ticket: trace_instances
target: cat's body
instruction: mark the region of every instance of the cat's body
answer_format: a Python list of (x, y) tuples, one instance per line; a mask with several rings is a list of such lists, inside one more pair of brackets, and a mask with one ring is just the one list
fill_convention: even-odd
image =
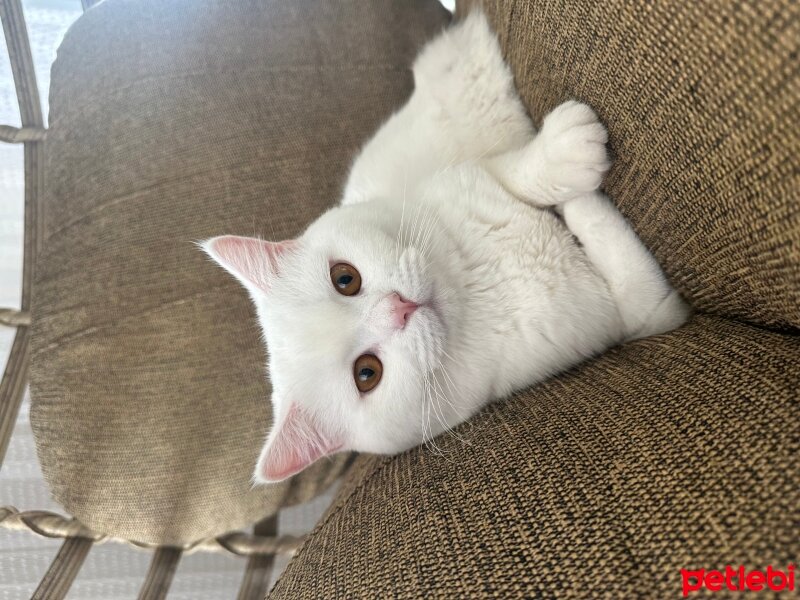
[[(205, 249), (248, 287), (256, 304), (269, 348), (275, 422), (254, 475), (259, 482), (283, 479), (325, 454), (345, 449), (383, 453), (402, 451), (464, 421), (488, 402), (540, 381), (624, 341), (667, 331), (684, 323), (689, 311), (666, 281), (661, 270), (616, 209), (597, 189), (608, 166), (605, 130), (587, 106), (569, 101), (552, 112), (537, 135), (514, 89), (512, 77), (483, 15), (475, 13), (428, 45), (414, 65), (415, 91), (408, 103), (383, 126), (354, 162), (340, 207), (323, 215), (295, 242), (276, 244), (228, 236), (208, 241)], [(375, 386), (364, 393), (357, 378), (370, 373)], [(338, 280), (333, 272), (343, 264), (350, 274)], [(348, 290), (355, 276), (360, 287), (351, 296)], [(365, 356), (370, 362), (367, 371), (359, 370)]]

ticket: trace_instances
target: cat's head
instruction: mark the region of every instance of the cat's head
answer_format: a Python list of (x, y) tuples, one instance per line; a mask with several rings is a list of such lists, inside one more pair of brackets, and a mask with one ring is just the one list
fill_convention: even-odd
[(351, 450), (391, 454), (422, 443), (426, 425), (422, 417), (428, 380), (446, 352), (448, 322), (452, 303), (446, 275), (440, 272), (429, 238), (432, 232), (422, 227), (400, 226), (410, 215), (398, 215), (392, 205), (372, 202), (332, 209), (317, 220), (296, 240), (277, 242), (234, 236), (213, 237), (202, 245), (208, 254), (246, 286), (255, 304), (268, 347), (274, 423), (258, 461), (254, 477), (257, 482), (279, 481), (296, 473), (319, 458), (338, 451)]

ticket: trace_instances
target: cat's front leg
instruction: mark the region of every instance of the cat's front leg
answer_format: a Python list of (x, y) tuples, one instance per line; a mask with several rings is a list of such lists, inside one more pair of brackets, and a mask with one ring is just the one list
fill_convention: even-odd
[(523, 148), (494, 158), (487, 162), (487, 167), (504, 187), (521, 200), (540, 206), (552, 206), (563, 218), (568, 229), (580, 242), (587, 257), (607, 283), (621, 316), (626, 339), (635, 339), (668, 331), (680, 325), (689, 317), (689, 308), (668, 282), (659, 265), (612, 202), (598, 190), (610, 164), (605, 144), (607, 140), (606, 130), (590, 107), (574, 101), (567, 101), (554, 110), (545, 118), (541, 132)]
[(561, 104), (546, 116), (540, 131), (531, 142), (519, 149), (489, 159), (485, 166), (505, 188), (522, 200), (540, 206), (555, 206), (598, 189), (610, 164), (606, 148), (607, 133), (594, 111), (587, 105), (571, 100)]
[(569, 200), (559, 207), (567, 227), (580, 242), (587, 257), (606, 282), (622, 319), (625, 338), (629, 340), (660, 334), (673, 329), (684, 323), (690, 314), (689, 308), (680, 296), (671, 286), (658, 263), (623, 216), (609, 198), (598, 192), (594, 192)]

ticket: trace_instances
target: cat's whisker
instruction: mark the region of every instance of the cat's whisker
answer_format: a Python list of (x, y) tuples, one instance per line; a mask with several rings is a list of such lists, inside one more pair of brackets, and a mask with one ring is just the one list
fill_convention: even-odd
[(421, 419), (421, 432), (422, 444), (427, 448), (429, 448), (427, 431), (425, 425), (425, 403), (423, 400), (422, 406), (422, 410), (420, 411)]
[(404, 232), (405, 236), (404, 242), (405, 248), (413, 245), (418, 218), (419, 218), (420, 206), (419, 202), (412, 202), (412, 213), (407, 221)]
[(460, 420), (463, 420), (464, 418), (459, 408), (454, 404), (456, 396), (455, 390), (456, 386), (442, 362), (440, 360), (439, 365), (440, 370), (442, 373), (444, 378), (444, 382), (453, 399), (451, 406), (456, 413)]
[(440, 403), (441, 397), (436, 387), (436, 380), (435, 376), (432, 376), (432, 383), (433, 381), (432, 391), (435, 396), (435, 403), (434, 400), (434, 395), (431, 396), (432, 404), (433, 409), (436, 417), (442, 427), (443, 427), (444, 431), (448, 431), (448, 428), (446, 424), (446, 420), (442, 411), (442, 408)]
[[(434, 377), (434, 383), (438, 389), (437, 395), (441, 401), (445, 402), (456, 414), (459, 418), (459, 420), (463, 420), (463, 418), (452, 402), (447, 398), (445, 392), (439, 385), (438, 381)], [(451, 427), (446, 424), (443, 420), (442, 424), (446, 432), (463, 444), (467, 445), (471, 445), (468, 441), (459, 434)], [(443, 367), (440, 362), (439, 367), (440, 372), (443, 371)]]
[[(455, 390), (457, 387), (443, 363), (440, 360), (439, 365), (440, 371), (442, 372), (445, 384), (453, 399), (449, 404), (458, 417), (462, 423), (466, 418), (465, 414), (463, 414), (461, 408), (455, 404), (455, 400), (457, 397)], [(450, 358), (451, 362), (455, 362), (446, 351), (442, 349), (443, 354)]]
[[(429, 248), (430, 240), (438, 222), (438, 216), (432, 203), (428, 203), (423, 207), (421, 202), (419, 212), (422, 216), (419, 227), (416, 233), (414, 244), (420, 254), (427, 255)], [(424, 214), (422, 211), (424, 207)]]
[(435, 237), (433, 234), (436, 229), (436, 227), (439, 223), (440, 217), (438, 213), (435, 209), (431, 208), (428, 227), (422, 240), (419, 249), (422, 254), (426, 254), (430, 247), (430, 245)]
[(429, 417), (426, 419), (426, 408), (428, 403), (427, 400), (429, 392), (429, 382), (427, 373), (425, 373), (423, 383), (423, 401), (421, 413), (421, 423), (423, 443), (427, 449), (433, 452), (433, 448), (431, 444), (430, 436), (428, 428), (429, 422)]
[(431, 415), (435, 408), (433, 401), (433, 397), (431, 393), (433, 389), (430, 383), (432, 376), (426, 373), (426, 380), (427, 384), (426, 389), (426, 395), (428, 400), (427, 405), (427, 422), (428, 426), (427, 430), (428, 446), (431, 452), (439, 456), (444, 457), (445, 453), (436, 443), (431, 422)]
[(441, 449), (435, 441), (431, 424), (430, 423), (430, 418), (432, 411), (435, 415), (437, 420), (443, 428), (443, 432), (453, 433), (451, 429), (447, 426), (439, 399), (445, 400), (437, 390), (438, 385), (434, 373), (424, 375), (427, 383), (426, 392), (426, 398), (428, 406), (428, 435), (430, 436), (429, 445), (430, 450), (444, 458), (450, 453)]
[[(453, 389), (457, 387), (450, 375), (449, 372), (440, 361), (440, 367), (445, 378), (445, 382), (450, 390), (453, 398), (457, 397)], [(472, 429), (472, 422), (467, 420), (467, 416), (461, 412), (458, 406), (453, 405), (453, 409), (457, 414), (461, 423), (469, 423), (465, 426), (470, 430)], [(454, 364), (458, 364), (452, 356), (442, 349), (442, 353)]]
[[(454, 401), (449, 401), (449, 404), (453, 410), (456, 414), (459, 420), (462, 421), (465, 419), (465, 415), (462, 413), (461, 408), (454, 403)], [(452, 390), (452, 386), (448, 383), (446, 383), (448, 390)]]
[(415, 247), (420, 247), (424, 233), (427, 231), (431, 208), (431, 203), (420, 201), (418, 205), (419, 207), (420, 221), (415, 240)]
[(420, 227), (418, 243), (418, 248), (424, 247), (424, 241), (427, 236), (427, 233), (430, 229), (432, 220), (431, 218), (435, 210), (432, 203), (428, 202), (424, 202), (422, 207), (424, 211), (422, 215), (421, 225)]
[[(445, 457), (447, 453), (442, 449), (436, 441), (436, 437), (438, 437), (438, 434), (434, 435), (431, 416), (433, 415), (436, 416), (435, 409), (432, 398), (430, 395), (431, 401), (429, 404), (428, 414), (429, 428), (430, 439), (430, 443), (434, 450), (435, 454), (441, 457)], [(438, 415), (437, 418), (438, 421)]]
[(423, 401), (420, 413), (421, 419), (420, 423), (422, 442), (427, 448), (427, 437), (425, 427), (425, 403), (424, 399), (427, 392), (427, 376), (424, 376), (422, 381), (423, 395)]
[(417, 203), (417, 209), (414, 224), (413, 233), (413, 237), (411, 243), (414, 247), (418, 247), (418, 241), (419, 235), (422, 230), (424, 220), (424, 216), (422, 213), (424, 207), (425, 209), (424, 203)]
[(404, 170), (404, 180), (403, 193), (402, 206), (401, 219), (400, 224), (398, 228), (398, 233), (396, 241), (396, 260), (399, 261), (400, 249), (403, 245), (402, 232), (403, 234), (404, 219), (407, 194), (406, 196), (407, 186), (407, 170)]
[(399, 262), (400, 257), (401, 253), (401, 248), (404, 248), (402, 237), (402, 234), (404, 225), (405, 203), (405, 199), (402, 208), (401, 217), (401, 221), (398, 230), (395, 244), (395, 248), (396, 262)]
[(427, 412), (427, 429), (425, 439), (426, 437), (426, 445), (431, 452), (436, 455), (440, 456), (444, 455), (436, 442), (434, 438), (431, 422), (431, 410), (430, 393), (428, 393)]
[(442, 427), (443, 428), (443, 432), (455, 438), (460, 440), (458, 435), (454, 433), (452, 429), (447, 425), (445, 417), (441, 405), (441, 401), (446, 401), (438, 391), (434, 387), (434, 392), (437, 398), (436, 405), (438, 409), (436, 413), (437, 419)]
[(450, 360), (454, 365), (459, 366), (463, 366), (452, 356), (443, 348), (441, 350), (442, 354)]

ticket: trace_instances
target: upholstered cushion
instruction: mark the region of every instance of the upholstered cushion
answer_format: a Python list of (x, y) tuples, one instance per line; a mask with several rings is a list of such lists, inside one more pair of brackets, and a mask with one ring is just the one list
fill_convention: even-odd
[[(778, 328), (800, 329), (800, 127), (796, 126), (800, 109), (800, 4), (792, 0), (769, 0), (637, 3), (623, 1), (484, 0), (483, 4), (497, 32), (522, 96), (536, 122), (561, 101), (572, 96), (592, 104), (607, 125), (615, 161), (605, 187), (683, 294), (700, 310)], [(462, 2), (460, 11), (481, 1)]]
[(248, 297), (236, 282), (204, 257), (193, 242), (222, 233), (254, 234), (280, 239), (292, 236), (337, 199), (351, 156), (390, 112), (402, 103), (412, 87), (409, 66), (419, 46), (447, 22), (447, 13), (435, 2), (284, 1), (108, 0), (88, 11), (67, 33), (52, 72), (41, 258), (35, 268), (32, 380), (32, 420), (44, 473), (56, 499), (93, 529), (143, 542), (182, 544), (252, 523), (287, 503), (300, 502), (318, 493), (340, 472), (347, 456), (320, 462), (291, 482), (252, 489), (250, 479), (255, 459), (270, 422), (269, 390), (264, 377), (265, 354)]
[(535, 597), (680, 598), (682, 569), (723, 568), (726, 564), (783, 568), (800, 555), (797, 521), (800, 496), (798, 393), (800, 386), (800, 339), (703, 315), (675, 333), (623, 346), (575, 371), (492, 406), (456, 431), (464, 441), (447, 435), (436, 439), (441, 454), (420, 447), (394, 458), (360, 456), (328, 513), (289, 565), (269, 597), (277, 599), (360, 598), (530, 598)]
[[(800, 337), (783, 331), (800, 328), (800, 180), (800, 140), (796, 123), (800, 85), (797, 58), (800, 10), (791, 0), (635, 3), (618, 1), (487, 0), (484, 4), (511, 65), (524, 100), (536, 121), (566, 97), (576, 97), (593, 104), (609, 127), (616, 162), (606, 183), (609, 193), (665, 267), (673, 282), (701, 312), (690, 324), (671, 334), (627, 345), (555, 379), (493, 405), (456, 431), (467, 443), (446, 435), (436, 441), (442, 455), (421, 447), (393, 458), (359, 456), (330, 510), (273, 590), (271, 598), (581, 597), (586, 598), (681, 597), (681, 568), (724, 568), (725, 564), (783, 568), (800, 555), (797, 525), (800, 496), (798, 393), (800, 386)], [(723, 317), (752, 321), (750, 326)]]

